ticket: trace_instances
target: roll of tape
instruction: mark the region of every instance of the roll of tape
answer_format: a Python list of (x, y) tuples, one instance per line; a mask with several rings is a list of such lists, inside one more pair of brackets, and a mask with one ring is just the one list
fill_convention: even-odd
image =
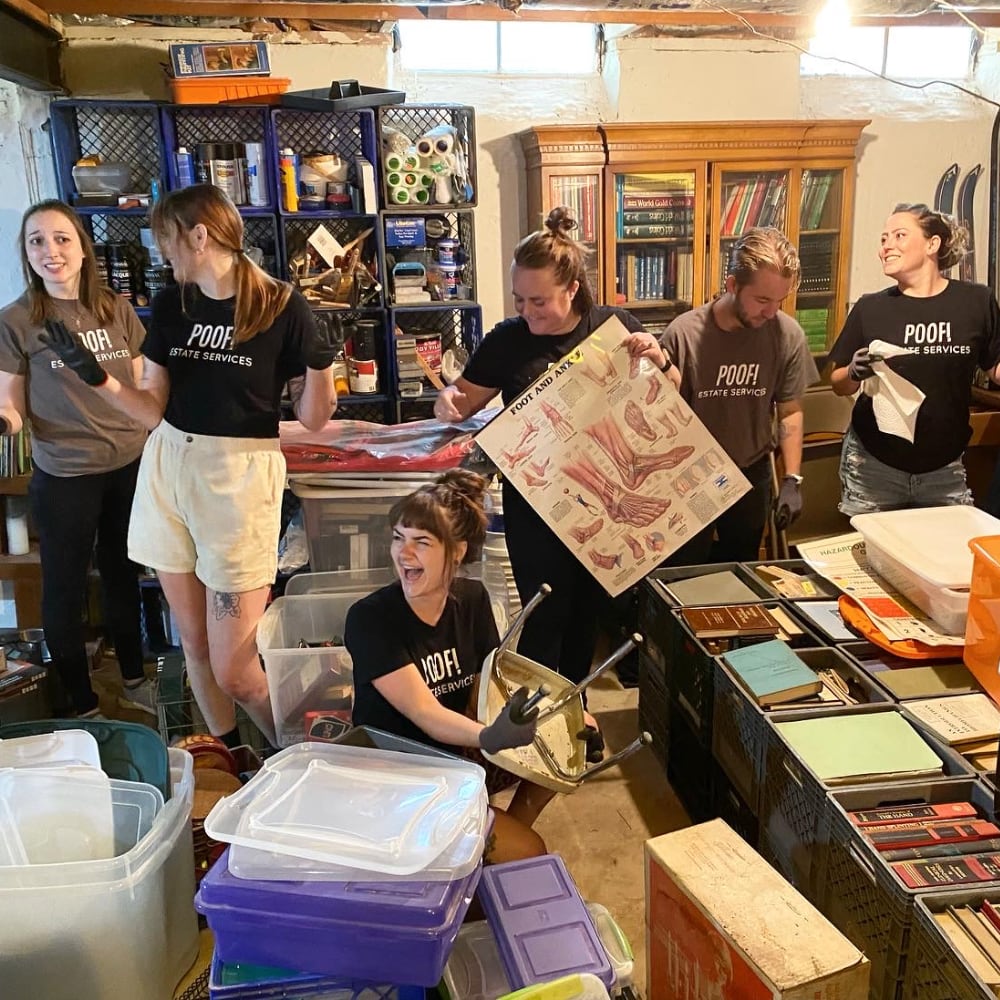
[(390, 198), (393, 203), (398, 204), (406, 204), (410, 202), (411, 198), (411, 193), (409, 189), (405, 187), (395, 186), (390, 186)]
[(388, 171), (399, 171), (409, 169), (405, 164), (405, 159), (402, 155), (395, 153), (390, 153), (385, 160), (385, 166)]
[(386, 177), (387, 184), (390, 188), (395, 187), (403, 186), (402, 174), (398, 171), (390, 171)]
[(411, 196), (416, 203), (423, 204), (427, 204), (430, 199), (430, 194), (429, 189), (423, 187), (419, 187), (411, 190)]

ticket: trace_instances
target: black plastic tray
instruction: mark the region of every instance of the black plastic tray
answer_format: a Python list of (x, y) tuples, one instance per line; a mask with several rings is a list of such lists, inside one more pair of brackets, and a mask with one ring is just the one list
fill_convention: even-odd
[(284, 93), (280, 99), (281, 106), (301, 109), (339, 112), (391, 104), (404, 103), (406, 94), (402, 92), (361, 85), (355, 80), (332, 81), (329, 89), (320, 88)]

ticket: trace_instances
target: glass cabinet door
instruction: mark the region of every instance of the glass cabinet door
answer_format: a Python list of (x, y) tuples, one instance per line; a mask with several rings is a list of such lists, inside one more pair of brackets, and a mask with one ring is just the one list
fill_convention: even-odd
[[(590, 286), (596, 298), (600, 302), (602, 292), (600, 277), (603, 262), (600, 251), (601, 217), (601, 173), (548, 173), (543, 206), (546, 217), (554, 207), (565, 206), (570, 210), (578, 225), (569, 235), (585, 244), (589, 251), (587, 269)], [(544, 215), (539, 224), (544, 223)]]
[(790, 177), (788, 170), (749, 169), (738, 165), (732, 168), (721, 168), (713, 202), (713, 232), (719, 235), (712, 245), (708, 294), (713, 295), (722, 291), (728, 272), (731, 252), (740, 236), (748, 229), (756, 227), (773, 227), (787, 232), (787, 201)]
[(801, 171), (798, 216), (798, 248), (802, 270), (801, 282), (796, 295), (796, 318), (805, 331), (813, 354), (824, 354), (839, 331), (844, 290), (838, 287), (838, 275), (842, 273), (840, 268), (844, 173), (843, 169), (818, 169), (808, 168)]
[(612, 286), (608, 290), (608, 300), (634, 312), (647, 327), (655, 329), (701, 300), (701, 283), (699, 278), (703, 264), (703, 241), (696, 240), (699, 212), (698, 205), (699, 169), (612, 173), (612, 190), (614, 222), (612, 246), (609, 250), (609, 261), (613, 261)]

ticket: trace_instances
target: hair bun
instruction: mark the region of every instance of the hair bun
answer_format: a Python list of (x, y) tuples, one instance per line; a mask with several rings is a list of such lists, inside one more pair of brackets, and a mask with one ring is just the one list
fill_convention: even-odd
[(546, 219), (545, 223), (545, 227), (554, 233), (558, 233), (567, 234), (578, 228), (578, 224), (571, 211), (567, 206), (559, 206), (552, 209)]

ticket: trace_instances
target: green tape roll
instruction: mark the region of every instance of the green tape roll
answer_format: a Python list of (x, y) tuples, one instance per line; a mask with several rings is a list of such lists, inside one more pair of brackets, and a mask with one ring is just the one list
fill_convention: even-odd
[(390, 198), (394, 204), (404, 204), (409, 203), (411, 196), (409, 189), (393, 185), (390, 189)]
[(430, 194), (428, 188), (417, 188), (411, 192), (414, 202), (421, 204), (425, 204), (429, 202), (430, 198)]
[(403, 182), (401, 173), (397, 171), (392, 171), (387, 174), (386, 179), (387, 185), (390, 187), (395, 187), (402, 186)]

